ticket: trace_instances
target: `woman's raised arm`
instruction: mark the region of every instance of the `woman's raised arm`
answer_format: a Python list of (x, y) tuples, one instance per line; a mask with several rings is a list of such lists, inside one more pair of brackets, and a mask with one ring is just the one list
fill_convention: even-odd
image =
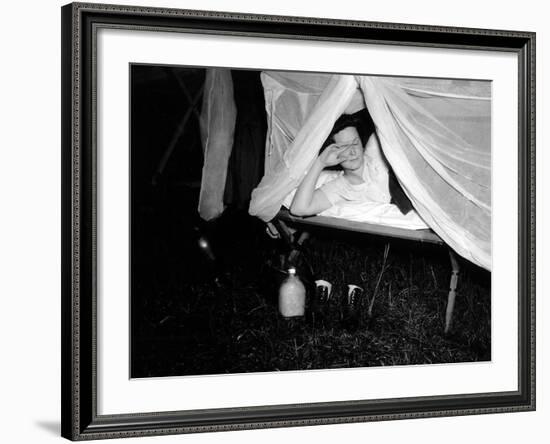
[(342, 150), (336, 144), (332, 144), (323, 151), (315, 161), (299, 186), (294, 197), (289, 211), (294, 215), (299, 216), (308, 216), (315, 215), (333, 206), (322, 191), (314, 189), (320, 174), (325, 167), (336, 165), (342, 161), (340, 157)]

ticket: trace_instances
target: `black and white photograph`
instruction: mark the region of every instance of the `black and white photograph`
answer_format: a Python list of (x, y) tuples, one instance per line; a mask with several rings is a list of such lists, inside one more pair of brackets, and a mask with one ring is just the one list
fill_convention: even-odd
[(2, 443), (51, 444), (77, 441), (158, 444), (312, 444), (357, 443), (410, 444), (545, 443), (550, 421), (550, 385), (543, 382), (550, 360), (548, 253), (550, 157), (544, 143), (549, 140), (550, 90), (545, 84), (550, 58), (550, 9), (535, 0), (514, 3), (468, 0), (452, 3), (422, 0), (312, 2), (291, 0), (132, 0), (102, 1), (33, 0), (5, 3), (2, 27), (2, 125), (0, 149), (2, 208), (0, 249), (2, 310)]
[(131, 63), (130, 67), (130, 250), (131, 378), (339, 369), (346, 368), (464, 363), (491, 361), (491, 186), (492, 82), (482, 79), (401, 77), (376, 75), (282, 71)]

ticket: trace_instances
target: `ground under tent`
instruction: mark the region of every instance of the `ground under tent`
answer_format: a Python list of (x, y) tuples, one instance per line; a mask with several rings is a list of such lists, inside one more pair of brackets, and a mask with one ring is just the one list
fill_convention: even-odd
[[(322, 226), (376, 235), (449, 245), (453, 269), (447, 306), (446, 331), (449, 327), (454, 301), (458, 270), (454, 252), (487, 270), (491, 270), (490, 95), (489, 82), (454, 80), (393, 78), (369, 76), (324, 75), (272, 72), (262, 72), (267, 120), (264, 177), (252, 194), (249, 213), (268, 223)], [(354, 112), (366, 106), (374, 122), (383, 157), (426, 227), (412, 229), (386, 222), (378, 213), (374, 219), (323, 215), (303, 219), (290, 216), (284, 209), (285, 200), (300, 183), (331, 129), (334, 122), (341, 114)], [(223, 198), (228, 160), (231, 153), (236, 117), (231, 71), (222, 69), (213, 69), (206, 72), (202, 110), (202, 137), (205, 154), (199, 208), (202, 217), (210, 220), (223, 212)]]

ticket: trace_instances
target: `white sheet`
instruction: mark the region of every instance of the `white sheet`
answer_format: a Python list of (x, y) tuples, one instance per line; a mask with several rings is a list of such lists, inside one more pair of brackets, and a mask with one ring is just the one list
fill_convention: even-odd
[[(420, 217), (417, 212), (413, 210), (405, 215), (403, 215), (396, 205), (387, 203), (369, 202), (356, 203), (348, 202), (341, 202), (322, 212), (318, 215), (344, 219), (352, 221), (369, 223), (413, 230), (427, 229), (429, 228), (426, 224)], [(317, 188), (338, 176), (342, 172), (334, 171), (324, 171), (320, 176), (315, 187)], [(286, 208), (289, 209), (296, 191), (294, 190), (285, 197), (283, 204)]]

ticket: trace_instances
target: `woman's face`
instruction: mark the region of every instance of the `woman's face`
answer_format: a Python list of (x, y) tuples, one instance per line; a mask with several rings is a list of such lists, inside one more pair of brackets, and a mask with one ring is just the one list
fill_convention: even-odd
[(340, 156), (344, 159), (340, 164), (344, 170), (354, 171), (362, 167), (363, 163), (363, 155), (364, 149), (357, 131), (355, 127), (346, 127), (339, 132), (333, 135), (333, 140), (342, 150)]

